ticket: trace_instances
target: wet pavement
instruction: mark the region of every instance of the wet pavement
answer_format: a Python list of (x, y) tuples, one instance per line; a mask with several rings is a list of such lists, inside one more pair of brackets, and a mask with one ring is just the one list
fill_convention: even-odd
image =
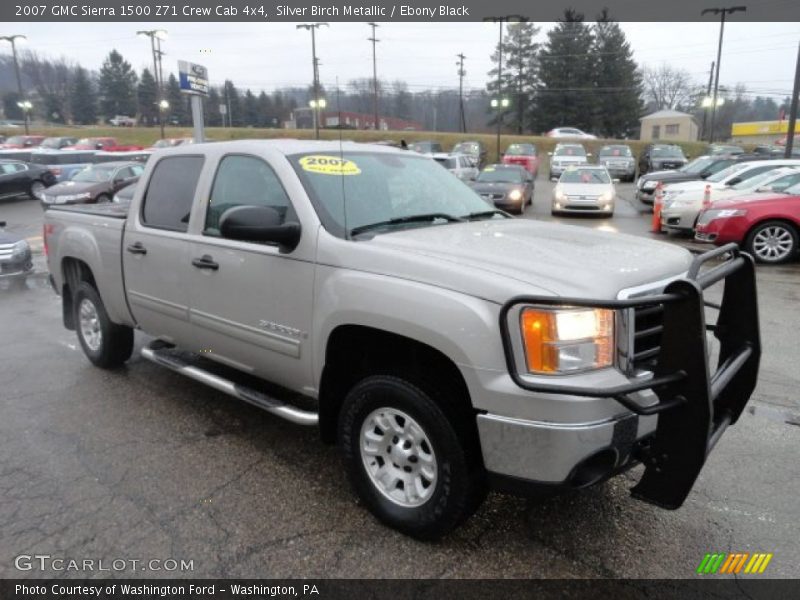
[[(641, 467), (598, 487), (537, 503), (495, 493), (463, 527), (439, 543), (419, 543), (377, 524), (349, 490), (337, 449), (319, 443), (315, 430), (294, 426), (136, 357), (121, 370), (109, 372), (93, 368), (81, 353), (74, 334), (61, 327), (60, 302), (42, 277), (31, 278), (23, 289), (0, 289), (0, 577), (108, 576), (101, 572), (18, 571), (13, 564), (18, 555), (43, 554), (67, 559), (192, 560), (192, 570), (170, 572), (129, 567), (117, 575), (215, 577), (690, 577), (706, 552), (773, 552), (767, 574), (772, 577), (800, 577), (800, 544), (796, 526), (800, 519), (799, 400), (800, 313), (800, 265), (757, 269), (764, 349), (761, 378), (748, 410), (716, 447), (686, 504), (679, 511), (666, 511), (632, 500), (627, 492), (641, 473)], [(614, 219), (558, 218), (582, 226), (648, 236), (649, 217), (644, 207), (628, 200), (631, 186), (622, 185)], [(35, 202), (0, 203), (0, 219), (41, 247), (41, 211)], [(524, 217), (549, 219), (549, 181), (537, 181), (536, 202)], [(137, 333), (137, 347), (147, 340)]]

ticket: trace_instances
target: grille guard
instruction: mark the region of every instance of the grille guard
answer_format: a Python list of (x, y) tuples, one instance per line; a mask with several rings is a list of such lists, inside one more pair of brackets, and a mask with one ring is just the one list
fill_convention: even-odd
[[(517, 385), (529, 391), (592, 397), (613, 398), (628, 410), (642, 416), (659, 414), (657, 427), (649, 445), (641, 449), (638, 456), (645, 465), (644, 475), (631, 492), (635, 498), (669, 509), (678, 509), (686, 499), (709, 454), (727, 428), (738, 420), (756, 385), (761, 351), (754, 261), (750, 255), (741, 252), (736, 244), (729, 244), (696, 256), (685, 278), (668, 283), (663, 293), (627, 299), (598, 301), (558, 297), (518, 296), (506, 303), (500, 311), (500, 325), (509, 373)], [(660, 305), (664, 306), (661, 348), (651, 378), (618, 386), (600, 389), (545, 383), (533, 383), (521, 377), (514, 359), (508, 321), (509, 310), (522, 304), (622, 309)], [(721, 344), (716, 372), (710, 373), (706, 331), (712, 331)], [(719, 306), (705, 301), (703, 295), (705, 288), (724, 280), (723, 300)], [(652, 389), (659, 401), (652, 406), (641, 406), (627, 394)], [(730, 252), (730, 259), (700, 274), (701, 267), (710, 260), (720, 257)], [(705, 324), (705, 306), (720, 310), (716, 324)]]

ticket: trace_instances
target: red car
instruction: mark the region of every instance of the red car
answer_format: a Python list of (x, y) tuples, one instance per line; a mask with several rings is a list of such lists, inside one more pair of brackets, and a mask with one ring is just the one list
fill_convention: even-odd
[(92, 138), (83, 138), (77, 141), (77, 143), (63, 149), (74, 150), (102, 150), (108, 152), (113, 152), (136, 151), (143, 150), (143, 146), (133, 145), (120, 145), (114, 137), (94, 137)]
[(18, 135), (7, 138), (4, 143), (0, 144), (0, 149), (22, 149), (39, 146), (45, 138), (44, 136)]
[(523, 167), (535, 177), (537, 175), (540, 162), (537, 149), (534, 144), (526, 143), (511, 144), (504, 153), (502, 160), (503, 164), (508, 164), (517, 165)]
[(797, 256), (800, 237), (800, 185), (795, 185), (781, 193), (750, 195), (715, 202), (707, 209), (701, 211), (696, 227), (695, 240), (721, 245), (731, 242), (737, 242), (759, 262), (771, 264), (778, 264), (788, 261)]

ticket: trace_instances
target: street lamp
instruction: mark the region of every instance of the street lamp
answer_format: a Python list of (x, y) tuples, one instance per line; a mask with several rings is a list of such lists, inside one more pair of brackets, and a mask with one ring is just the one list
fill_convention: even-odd
[[(20, 72), (16, 48), (16, 40), (27, 40), (26, 36), (19, 34), (7, 36), (0, 36), (0, 41), (8, 41), (11, 45), (18, 91), (18, 95), (21, 101), (23, 98), (23, 93)], [(29, 126), (26, 112), (25, 127), (25, 131), (26, 135), (29, 134)]]
[(323, 98), (316, 100), (314, 99), (310, 100), (309, 105), (313, 112), (314, 122), (317, 127), (317, 139), (319, 138), (318, 131), (318, 125), (320, 121), (320, 112), (326, 108), (327, 104), (326, 100)]
[(25, 130), (27, 135), (29, 128), (28, 123), (29, 125), (29, 116), (33, 106), (31, 102), (27, 100), (22, 100), (24, 101), (17, 102), (17, 105), (23, 112), (25, 120)]
[(507, 98), (498, 99), (494, 98), (490, 101), (490, 105), (492, 109), (503, 108), (508, 108), (510, 105), (510, 100)]
[(710, 96), (705, 96), (700, 103), (703, 108), (708, 108), (713, 106), (718, 107), (724, 104), (725, 100), (722, 96), (715, 99)]
[[(141, 30), (137, 31), (137, 35), (150, 38), (151, 50), (153, 56), (154, 76), (156, 81), (158, 102), (159, 108), (161, 108), (161, 103), (166, 102), (163, 98), (162, 92), (163, 86), (163, 79), (161, 69), (161, 57), (163, 53), (161, 50), (160, 42), (167, 39), (168, 35), (168, 31), (161, 29), (154, 29), (152, 30)], [(164, 125), (161, 113), (160, 111), (158, 116), (160, 128), (161, 136), (164, 139)]]
[[(311, 31), (312, 47), (313, 86), (313, 102), (320, 103), (319, 92), (318, 61), (316, 56), (315, 39), (315, 31), (323, 26), (329, 27), (328, 23), (322, 22), (316, 22), (318, 23), (300, 24), (296, 25), (296, 29), (305, 29)], [(317, 118), (317, 113), (315, 109), (314, 114), (314, 122), (315, 136), (318, 141), (319, 138), (319, 124)]]
[[(498, 63), (497, 94), (502, 95), (502, 76), (503, 42), (503, 27), (505, 22), (515, 22), (519, 23), (528, 21), (528, 18), (521, 15), (507, 15), (498, 17), (484, 17), (483, 22), (490, 22), (499, 23)], [(498, 112), (496, 119), (497, 123), (496, 140), (496, 148), (497, 160), (500, 161), (500, 140), (502, 117), (502, 113)], [(506, 98), (498, 102), (495, 98), (493, 108), (501, 107), (506, 109), (510, 104)]]
[(713, 95), (711, 106), (712, 109), (709, 135), (709, 143), (713, 143), (716, 111), (718, 94), (719, 78), (721, 55), (726, 15), (738, 12), (746, 12), (747, 6), (733, 6), (735, 7), (715, 8), (707, 8), (701, 11), (701, 16), (707, 14), (720, 15), (720, 29), (716, 67)]

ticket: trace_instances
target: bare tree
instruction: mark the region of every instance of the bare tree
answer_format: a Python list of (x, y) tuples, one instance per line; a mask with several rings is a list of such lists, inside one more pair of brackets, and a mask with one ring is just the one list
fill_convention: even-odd
[(40, 98), (39, 112), (46, 120), (58, 122), (65, 122), (70, 112), (68, 103), (70, 84), (77, 65), (64, 58), (55, 59), (43, 58), (31, 50), (22, 54), (21, 68), (25, 76), (31, 83)]
[(645, 100), (648, 106), (654, 110), (671, 109), (684, 109), (690, 107), (693, 97), (697, 90), (697, 86), (687, 71), (664, 64), (657, 68), (643, 67), (642, 76)]

